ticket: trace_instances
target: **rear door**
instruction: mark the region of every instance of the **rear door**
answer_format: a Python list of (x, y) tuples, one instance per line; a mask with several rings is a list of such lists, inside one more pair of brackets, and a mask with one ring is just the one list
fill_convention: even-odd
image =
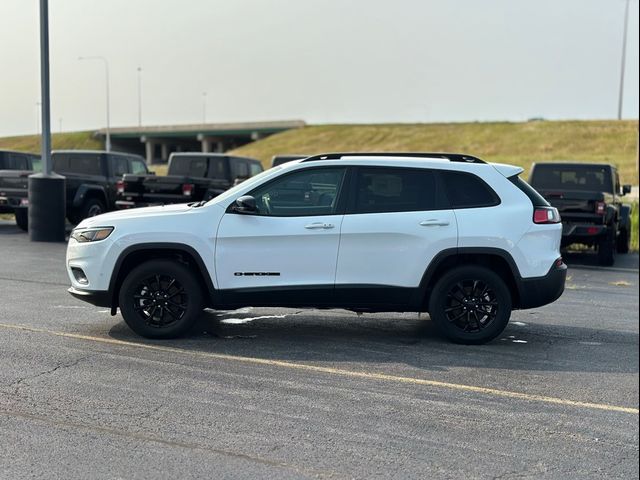
[(342, 304), (370, 306), (378, 304), (393, 305), (406, 305), (433, 258), (444, 249), (457, 247), (457, 227), (454, 212), (447, 206), (436, 171), (424, 169), (388, 167), (358, 167), (355, 172), (352, 193), (342, 225), (335, 286), (337, 300)]
[(343, 190), (347, 175), (346, 167), (319, 167), (299, 170), (280, 176), (249, 193), (255, 197), (258, 209), (257, 214), (242, 214), (227, 210), (219, 225), (216, 242), (215, 267), (218, 282), (226, 302), (256, 305), (265, 304), (282, 305), (312, 303), (319, 305), (327, 303), (331, 299), (335, 275), (344, 203)]

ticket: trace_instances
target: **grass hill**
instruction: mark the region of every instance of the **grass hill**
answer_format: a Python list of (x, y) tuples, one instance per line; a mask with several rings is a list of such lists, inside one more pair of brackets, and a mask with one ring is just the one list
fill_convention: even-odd
[(507, 123), (386, 124), (372, 125), (332, 125), (310, 126), (277, 134), (234, 150), (233, 152), (261, 159), (265, 167), (270, 166), (271, 157), (276, 154), (310, 154), (340, 151), (366, 151), (373, 152), (396, 151), (438, 151), (461, 152), (478, 156), (488, 161), (519, 165), (528, 170), (533, 161), (570, 160), (613, 163), (619, 167), (623, 183), (639, 184), (636, 166), (638, 121), (533, 121), (520, 123)]
[[(93, 137), (93, 131), (85, 131), (81, 132), (58, 133), (52, 134), (52, 145), (53, 149), (103, 149), (102, 143)], [(38, 153), (41, 151), (40, 136), (36, 135), (27, 135), (25, 136), (17, 136), (0, 138), (0, 149), (5, 149)]]

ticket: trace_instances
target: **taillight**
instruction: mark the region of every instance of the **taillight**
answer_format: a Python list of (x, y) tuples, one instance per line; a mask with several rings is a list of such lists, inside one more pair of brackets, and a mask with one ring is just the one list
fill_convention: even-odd
[(553, 207), (536, 207), (534, 210), (533, 221), (537, 224), (553, 224), (561, 222), (560, 216), (557, 209)]
[(193, 194), (194, 186), (193, 184), (183, 184), (182, 187), (182, 194), (185, 196), (190, 196)]
[(604, 215), (606, 211), (606, 204), (603, 202), (596, 202), (595, 207), (596, 214), (600, 215)]
[(118, 194), (123, 194), (125, 191), (126, 184), (124, 181), (120, 180), (116, 182), (116, 189)]

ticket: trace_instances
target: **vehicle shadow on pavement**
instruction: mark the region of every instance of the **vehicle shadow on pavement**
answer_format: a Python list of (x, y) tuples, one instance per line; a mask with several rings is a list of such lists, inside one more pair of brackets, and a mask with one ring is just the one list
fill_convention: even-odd
[[(586, 250), (588, 251), (562, 251), (562, 257), (569, 267), (575, 266), (594, 267), (599, 268), (598, 257), (595, 251)], [(617, 255), (614, 264), (614, 266), (605, 268), (614, 268), (639, 269), (640, 259), (637, 253), (629, 253), (631, 254)]]
[(242, 309), (235, 312), (205, 312), (190, 335), (181, 339), (162, 341), (146, 340), (133, 334), (122, 321), (108, 332), (114, 338), (138, 343), (168, 346), (194, 352), (214, 353), (295, 362), (310, 362), (400, 364), (431, 371), (444, 371), (454, 367), (462, 367), (527, 371), (638, 373), (638, 334), (578, 327), (517, 322), (508, 326), (500, 337), (486, 345), (470, 346), (452, 344), (439, 336), (428, 316), (410, 318), (378, 314), (359, 317), (349, 312), (335, 311), (321, 317), (319, 311), (305, 311), (265, 309)]

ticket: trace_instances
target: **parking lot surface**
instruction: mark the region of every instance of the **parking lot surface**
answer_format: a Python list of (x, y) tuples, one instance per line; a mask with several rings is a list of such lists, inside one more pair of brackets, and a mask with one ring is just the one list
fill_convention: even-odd
[(64, 268), (65, 245), (33, 243), (10, 222), (0, 220), (0, 478), (51, 477), (76, 478), (574, 478), (638, 478), (638, 255), (620, 256), (614, 268), (599, 268), (591, 255), (569, 255), (568, 288), (558, 302), (539, 309), (515, 312), (502, 337), (484, 346), (455, 346), (438, 337), (424, 314), (375, 314), (359, 316), (351, 312), (247, 308), (230, 312), (206, 311), (195, 331), (186, 339), (150, 342), (132, 334), (119, 316), (75, 300), (66, 292), (68, 282)]

